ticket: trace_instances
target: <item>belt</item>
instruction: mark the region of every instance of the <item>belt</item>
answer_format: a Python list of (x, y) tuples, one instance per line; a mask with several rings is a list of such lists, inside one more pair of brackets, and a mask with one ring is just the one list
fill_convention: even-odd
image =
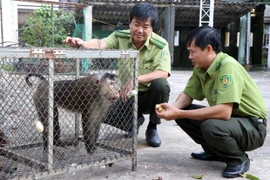
[(261, 118), (260, 118), (258, 119), (257, 120), (258, 124), (262, 124), (266, 125), (266, 120)]

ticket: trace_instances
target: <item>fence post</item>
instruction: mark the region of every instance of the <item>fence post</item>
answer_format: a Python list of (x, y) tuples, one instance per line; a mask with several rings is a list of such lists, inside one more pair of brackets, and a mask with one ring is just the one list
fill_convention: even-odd
[(48, 79), (49, 85), (49, 98), (48, 96), (49, 102), (49, 107), (48, 113), (49, 111), (48, 120), (48, 126), (49, 124), (48, 131), (48, 170), (51, 170), (53, 166), (53, 120), (54, 116), (53, 109), (54, 104), (53, 99), (54, 97), (53, 92), (54, 86), (53, 82), (54, 68), (54, 61), (51, 57), (49, 60), (49, 75)]

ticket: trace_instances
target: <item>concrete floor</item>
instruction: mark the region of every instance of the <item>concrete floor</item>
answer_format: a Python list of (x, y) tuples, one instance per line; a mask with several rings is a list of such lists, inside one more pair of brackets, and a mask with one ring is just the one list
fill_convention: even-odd
[[(194, 180), (193, 175), (203, 176), (202, 179), (209, 180), (217, 180), (224, 179), (221, 174), (226, 165), (225, 163), (219, 162), (210, 162), (202, 161), (191, 158), (190, 154), (194, 151), (202, 151), (201, 147), (193, 142), (176, 124), (174, 121), (167, 122), (163, 120), (161, 125), (158, 126), (159, 135), (162, 141), (162, 145), (158, 148), (154, 148), (147, 146), (144, 135), (148, 121), (148, 116), (146, 116), (146, 121), (142, 126), (138, 135), (137, 166), (136, 171), (132, 171), (132, 159), (118, 162), (112, 165), (112, 167), (92, 167), (82, 170), (74, 171), (53, 177), (43, 178), (52, 180), (56, 179), (67, 180), (71, 180), (75, 179), (80, 180), (151, 180)], [(264, 146), (254, 151), (247, 152), (251, 160), (250, 170), (247, 173), (258, 177), (262, 180), (270, 180), (270, 138), (268, 133)], [(250, 74), (257, 84), (262, 93), (266, 103), (268, 114), (270, 116), (270, 72), (264, 71), (249, 71)], [(183, 70), (179, 71), (173, 71), (169, 80), (171, 87), (171, 93), (170, 102), (174, 102), (178, 95), (184, 88), (192, 72)], [(206, 105), (205, 101), (199, 103)], [(244, 179), (242, 178), (234, 178), (237, 179)], [(268, 132), (270, 127), (268, 125)]]

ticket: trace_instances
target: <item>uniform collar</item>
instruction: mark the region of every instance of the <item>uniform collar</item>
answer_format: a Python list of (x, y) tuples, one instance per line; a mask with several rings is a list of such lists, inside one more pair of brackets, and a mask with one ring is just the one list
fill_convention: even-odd
[[(145, 42), (141, 49), (145, 46), (149, 51), (150, 49), (150, 45), (149, 47), (150, 41), (151, 37), (152, 39), (153, 31), (148, 37)], [(134, 47), (136, 46), (134, 45), (132, 40), (132, 36), (130, 34), (129, 43), (130, 44)]]
[(209, 68), (207, 69), (206, 73), (208, 73), (212, 78), (216, 72), (217, 71), (221, 68), (222, 62), (221, 64), (222, 57), (224, 53), (223, 52), (219, 52), (216, 56), (214, 60), (211, 64)]
[(146, 46), (149, 51), (150, 49), (150, 45), (149, 47), (150, 41), (151, 37), (152, 39), (153, 31), (148, 37), (145, 42), (144, 44), (145, 48)]

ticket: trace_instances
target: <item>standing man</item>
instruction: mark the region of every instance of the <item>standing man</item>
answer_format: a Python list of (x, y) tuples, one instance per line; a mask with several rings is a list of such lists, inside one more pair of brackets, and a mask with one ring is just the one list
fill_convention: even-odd
[[(198, 153), (193, 152), (191, 156), (196, 159), (203, 160), (214, 160), (226, 162), (227, 166), (223, 171), (222, 176), (230, 178), (237, 177), (244, 173), (249, 169), (250, 161), (246, 151), (250, 151), (262, 146), (266, 136), (266, 121), (267, 117), (266, 108), (261, 94), (257, 86), (242, 65), (238, 63), (235, 59), (221, 51), (221, 39), (218, 30), (208, 26), (202, 26), (192, 31), (187, 37), (186, 41), (186, 45), (189, 52), (189, 58), (192, 62), (194, 66), (193, 73), (188, 82), (184, 90), (173, 104), (163, 103), (161, 105), (165, 112), (156, 111), (159, 117), (167, 120), (171, 120), (175, 119), (176, 122), (194, 141), (202, 146), (204, 152)], [(206, 98), (210, 107), (206, 107), (192, 104), (193, 99), (202, 100)]]
[[(158, 16), (157, 9), (150, 4), (145, 2), (136, 4), (131, 10), (129, 18), (130, 22), (129, 26), (131, 30), (116, 31), (107, 37), (100, 40), (94, 39), (87, 41), (77, 38), (67, 37), (63, 42), (72, 47), (80, 47), (106, 49), (139, 50), (139, 76), (137, 77), (139, 85), (138, 90), (138, 127), (143, 124), (144, 120), (143, 114), (150, 114), (150, 120), (146, 132), (146, 140), (149, 146), (158, 147), (161, 145), (161, 141), (158, 135), (157, 128), (157, 124), (160, 124), (160, 118), (156, 116), (155, 107), (156, 104), (169, 101), (170, 87), (166, 79), (170, 76), (171, 66), (171, 59), (167, 41), (153, 32), (153, 28), (158, 20)], [(121, 100), (116, 103), (118, 107), (114, 108), (110, 111), (105, 123), (112, 125), (121, 129), (127, 131), (127, 136), (131, 136), (133, 119), (132, 114), (132, 98), (128, 99), (127, 94), (133, 87), (133, 79), (128, 79), (123, 77), (123, 72), (126, 72), (127, 66), (122, 64), (128, 63), (121, 60), (118, 63), (119, 74), (122, 85), (121, 90)]]

